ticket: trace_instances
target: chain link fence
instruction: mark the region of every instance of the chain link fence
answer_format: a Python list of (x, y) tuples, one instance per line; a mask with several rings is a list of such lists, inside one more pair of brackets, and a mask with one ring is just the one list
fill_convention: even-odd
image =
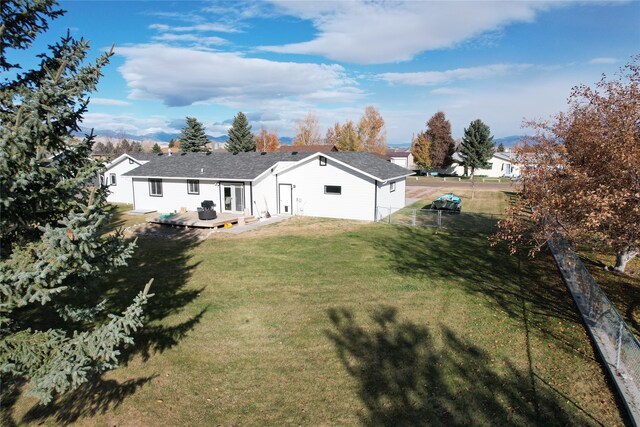
[(579, 258), (564, 239), (558, 238), (548, 241), (551, 251), (568, 288), (582, 316), (587, 329), (596, 345), (601, 357), (615, 384), (630, 415), (631, 420), (636, 427), (640, 421), (640, 395), (639, 391), (640, 367), (640, 343)]
[(454, 212), (442, 210), (381, 207), (377, 207), (376, 212), (376, 218), (377, 222), (399, 225), (427, 227), (441, 228), (489, 233), (497, 232), (497, 222), (506, 216), (503, 214), (460, 212)]

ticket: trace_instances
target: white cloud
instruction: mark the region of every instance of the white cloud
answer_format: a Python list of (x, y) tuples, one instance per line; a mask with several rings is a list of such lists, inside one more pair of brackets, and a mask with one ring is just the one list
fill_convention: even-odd
[(360, 0), (345, 2), (293, 2), (289, 1), (275, 2), (282, 13), (310, 20), (318, 30), (318, 35), (313, 40), (277, 46), (264, 46), (260, 49), (276, 52), (319, 55), (338, 61), (367, 64), (384, 63), (408, 60), (421, 52), (452, 47), (460, 43), (517, 22), (533, 22), (538, 12), (563, 3), (539, 1), (535, 2), (452, 2), (393, 1), (389, 2), (367, 2)]
[(118, 106), (126, 106), (131, 104), (127, 101), (114, 99), (106, 98), (102, 98), (96, 97), (98, 98), (92, 98), (90, 99), (90, 103), (94, 105)]
[(588, 64), (594, 65), (607, 64), (615, 64), (619, 62), (616, 58), (608, 57), (596, 57), (598, 58), (594, 58), (589, 61), (588, 60)]
[(189, 42), (195, 45), (201, 46), (216, 45), (223, 45), (229, 43), (226, 39), (218, 37), (212, 36), (200, 36), (193, 34), (184, 34), (164, 33), (153, 37), (153, 40), (163, 42)]
[(180, 130), (171, 126), (168, 117), (160, 116), (139, 117), (128, 114), (118, 114), (94, 113), (88, 112), (83, 116), (82, 127), (86, 129), (91, 128), (116, 131), (138, 135), (142, 135), (159, 132), (175, 132)]
[(384, 73), (377, 76), (390, 83), (424, 86), (440, 84), (460, 80), (475, 80), (503, 76), (515, 72), (521, 71), (533, 67), (529, 64), (491, 64), (493, 65), (465, 68), (461, 68), (443, 71), (432, 71), (401, 73)]
[(451, 87), (442, 87), (431, 90), (431, 93), (437, 95), (463, 95), (468, 92), (467, 91), (461, 88)]
[(211, 102), (234, 107), (254, 103), (262, 104), (275, 99), (298, 100), (305, 98), (322, 97), (332, 92), (331, 100), (338, 98), (345, 100), (357, 98), (362, 93), (347, 76), (343, 67), (336, 65), (269, 61), (264, 59), (246, 58), (236, 53), (218, 52), (172, 47), (156, 44), (119, 48), (116, 53), (125, 57), (125, 62), (119, 69), (130, 90), (130, 99), (159, 99), (169, 106), (187, 106), (199, 102)]
[(164, 24), (150, 24), (148, 28), (163, 32), (213, 32), (236, 33), (240, 31), (238, 29), (225, 24), (219, 23), (202, 23), (185, 26), (172, 26)]

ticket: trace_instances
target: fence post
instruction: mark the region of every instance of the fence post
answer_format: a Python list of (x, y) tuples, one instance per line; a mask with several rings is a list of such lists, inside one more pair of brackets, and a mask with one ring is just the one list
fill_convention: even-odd
[(437, 221), (437, 226), (440, 227), (442, 226), (442, 211), (440, 210), (438, 210)]
[(389, 209), (388, 222), (388, 224), (391, 224), (391, 209)]
[(415, 226), (416, 224), (416, 209), (413, 209), (412, 225)]
[(619, 369), (620, 358), (621, 350), (622, 337), (623, 325), (624, 323), (621, 319), (619, 326), (618, 336), (617, 343), (616, 367), (616, 369)]

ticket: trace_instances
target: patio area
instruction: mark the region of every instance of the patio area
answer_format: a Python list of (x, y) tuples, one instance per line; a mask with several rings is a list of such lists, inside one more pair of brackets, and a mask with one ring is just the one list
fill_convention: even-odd
[(146, 218), (146, 221), (150, 223), (193, 228), (209, 228), (222, 227), (226, 224), (243, 225), (257, 221), (253, 216), (244, 216), (243, 214), (223, 213), (217, 213), (217, 218), (210, 220), (200, 220), (198, 217), (198, 212), (189, 211), (182, 213), (176, 213), (169, 217), (161, 217), (161, 215)]

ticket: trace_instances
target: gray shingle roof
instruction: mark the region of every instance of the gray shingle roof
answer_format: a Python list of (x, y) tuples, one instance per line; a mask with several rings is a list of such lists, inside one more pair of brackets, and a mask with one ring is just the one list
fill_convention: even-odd
[(125, 174), (125, 176), (152, 177), (210, 179), (252, 180), (281, 161), (297, 161), (310, 155), (313, 153), (263, 153), (252, 152), (250, 153), (239, 153), (235, 155), (230, 153), (177, 153), (170, 156), (166, 155), (158, 156), (147, 163)]
[(411, 175), (412, 171), (390, 162), (375, 154), (364, 152), (337, 152), (333, 153), (326, 153), (327, 157), (333, 158), (371, 175), (383, 181), (394, 178)]
[[(124, 176), (178, 178), (211, 179), (244, 180), (252, 180), (281, 161), (299, 161), (315, 153), (239, 153), (235, 155), (228, 153), (178, 153), (171, 156), (164, 155), (158, 156), (147, 163), (125, 174)], [(411, 171), (389, 162), (374, 154), (361, 152), (331, 152), (323, 155), (337, 160), (382, 180), (410, 175)]]

